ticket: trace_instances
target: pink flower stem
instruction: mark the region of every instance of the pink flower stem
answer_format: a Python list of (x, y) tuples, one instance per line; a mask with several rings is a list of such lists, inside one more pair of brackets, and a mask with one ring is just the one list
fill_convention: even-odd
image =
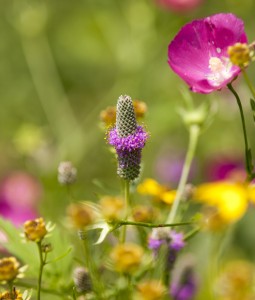
[(241, 101), (239, 96), (233, 87), (231, 83), (230, 82), (227, 86), (228, 88), (233, 94), (236, 99), (239, 108), (241, 119), (243, 132), (245, 148), (245, 155), (246, 165), (247, 181), (251, 181), (254, 178), (252, 160), (251, 153), (251, 149), (249, 148), (247, 134), (246, 128), (244, 115), (242, 106)]

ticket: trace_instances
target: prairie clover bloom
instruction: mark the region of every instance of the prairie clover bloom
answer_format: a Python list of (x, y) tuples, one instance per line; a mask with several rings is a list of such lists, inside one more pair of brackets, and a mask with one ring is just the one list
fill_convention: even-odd
[(118, 159), (118, 167), (117, 174), (122, 178), (126, 180), (132, 180), (136, 179), (139, 175), (140, 171), (141, 155), (142, 150), (148, 138), (148, 134), (142, 126), (138, 126), (136, 120), (133, 103), (129, 96), (125, 95), (118, 98), (117, 106), (116, 127), (111, 130), (108, 134), (108, 143), (114, 147), (116, 151)]
[(110, 255), (114, 265), (116, 271), (123, 273), (128, 273), (130, 274), (136, 271), (140, 265), (142, 260), (143, 254), (143, 249), (139, 246), (135, 244), (127, 243), (125, 244), (120, 244), (114, 247)]
[(170, 270), (171, 270), (173, 266), (176, 259), (176, 257), (179, 251), (185, 246), (184, 237), (182, 233), (178, 233), (175, 231), (165, 227), (166, 228), (154, 228), (151, 235), (149, 239), (149, 248), (153, 250), (155, 256), (157, 256), (159, 251), (160, 247), (164, 245), (168, 247), (169, 250), (167, 256), (168, 254), (168, 259), (166, 268)]
[(180, 263), (176, 265), (173, 271), (172, 278), (172, 282), (170, 288), (170, 294), (173, 300), (190, 300), (194, 299), (194, 297), (197, 291), (197, 285), (198, 285), (196, 276), (194, 270), (193, 262), (187, 257), (187, 259), (183, 261), (180, 261)]
[(189, 85), (191, 90), (194, 92), (207, 94), (224, 87), (234, 79), (241, 71), (239, 67), (231, 63), (228, 52), (228, 47), (238, 43), (247, 43), (247, 37), (244, 30), (244, 22), (231, 13), (221, 13), (202, 19), (196, 20), (185, 25), (179, 32), (169, 46), (168, 51), (168, 62), (173, 71), (178, 75)]
[(36, 242), (40, 242), (45, 236), (48, 232), (48, 231), (46, 228), (45, 222), (44, 222), (43, 218), (37, 218), (37, 219), (26, 221), (24, 224), (24, 232), (25, 236), (27, 239), (28, 240)]

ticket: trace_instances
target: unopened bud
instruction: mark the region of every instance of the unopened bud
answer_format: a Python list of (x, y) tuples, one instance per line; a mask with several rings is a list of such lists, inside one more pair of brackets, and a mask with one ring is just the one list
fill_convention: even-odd
[(74, 282), (77, 292), (82, 293), (87, 293), (91, 291), (92, 289), (92, 285), (90, 276), (87, 270), (88, 269), (86, 269), (82, 267), (78, 267), (74, 270), (73, 274), (73, 278)]
[(64, 185), (68, 185), (74, 183), (76, 179), (77, 171), (76, 169), (71, 162), (67, 161), (60, 163), (58, 169), (58, 180), (60, 184)]

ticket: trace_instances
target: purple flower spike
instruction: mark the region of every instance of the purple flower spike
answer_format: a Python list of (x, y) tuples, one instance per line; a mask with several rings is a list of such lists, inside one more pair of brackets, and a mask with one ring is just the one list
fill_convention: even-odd
[(228, 47), (238, 42), (243, 43), (247, 43), (247, 37), (244, 30), (244, 22), (231, 13), (221, 13), (206, 18), (194, 21), (185, 25), (179, 32), (169, 46), (168, 51), (168, 62), (173, 71), (179, 75), (190, 87), (190, 89), (194, 92), (207, 94), (224, 87), (234, 79), (240, 72), (240, 68), (231, 64), (227, 52)]
[(120, 137), (117, 132), (117, 128), (113, 128), (109, 133), (109, 136), (108, 141), (110, 145), (114, 146), (116, 150), (127, 151), (132, 151), (138, 149), (142, 149), (145, 145), (146, 141), (148, 138), (148, 133), (144, 130), (142, 126), (137, 126), (136, 132), (134, 134), (126, 136), (127, 137)]

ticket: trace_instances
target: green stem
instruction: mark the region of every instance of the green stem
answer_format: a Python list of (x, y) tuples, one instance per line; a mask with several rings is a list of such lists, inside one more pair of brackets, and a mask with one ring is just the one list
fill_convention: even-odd
[(251, 82), (249, 78), (247, 73), (244, 68), (242, 68), (242, 72), (247, 85), (251, 92), (253, 96), (254, 101), (255, 99), (255, 91)]
[(183, 168), (181, 176), (176, 195), (172, 208), (167, 219), (166, 223), (173, 223), (174, 220), (176, 216), (181, 199), (187, 182), (192, 162), (197, 144), (199, 133), (200, 135), (200, 128), (199, 126), (194, 124), (190, 126), (189, 131), (189, 143)]
[(187, 241), (197, 234), (199, 233), (201, 228), (200, 227), (196, 227), (198, 228), (195, 228), (189, 232), (185, 235), (184, 240)]
[(245, 148), (245, 154), (246, 166), (247, 180), (250, 180), (252, 177), (252, 168), (250, 163), (249, 154), (249, 148), (247, 134), (246, 128), (244, 115), (242, 106), (240, 98), (237, 93), (233, 87), (231, 83), (230, 82), (227, 86), (228, 88), (232, 93), (236, 99), (239, 108), (241, 119), (243, 132)]
[(10, 281), (8, 285), (9, 285), (9, 288), (11, 300), (15, 299), (14, 298), (13, 291), (13, 281)]
[(45, 264), (45, 260), (43, 258), (42, 248), (41, 245), (41, 241), (37, 242), (37, 243), (39, 254), (40, 261), (39, 274), (38, 281), (37, 296), (37, 300), (40, 300), (41, 287), (42, 279), (43, 269)]
[(92, 284), (94, 291), (97, 295), (98, 299), (104, 299), (103, 293), (103, 289), (102, 285), (100, 281), (99, 275), (96, 269), (96, 267), (90, 253), (90, 250), (88, 245), (86, 235), (85, 238), (83, 240), (84, 249), (85, 259), (85, 263), (90, 273)]
[(121, 220), (122, 221), (118, 221), (117, 228), (121, 226), (126, 226), (130, 225), (134, 226), (138, 226), (150, 228), (168, 227), (173, 227), (189, 225), (195, 224), (192, 222), (183, 222), (167, 224), (155, 224), (140, 222), (136, 222)]
[[(129, 180), (125, 180), (124, 183), (124, 190), (125, 206), (125, 220), (127, 220), (129, 215), (130, 203), (130, 184)], [(121, 243), (125, 243), (126, 237), (126, 226), (123, 226), (123, 228), (121, 238)], [(124, 225), (126, 224), (121, 224)]]

